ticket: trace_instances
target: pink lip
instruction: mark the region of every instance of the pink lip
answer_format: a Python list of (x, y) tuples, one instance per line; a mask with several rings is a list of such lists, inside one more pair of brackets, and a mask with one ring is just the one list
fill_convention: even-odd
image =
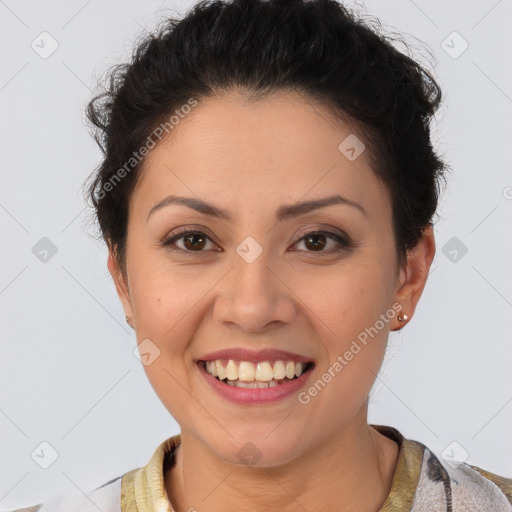
[(240, 348), (226, 349), (212, 352), (201, 357), (195, 361), (228, 360), (235, 360), (256, 363), (264, 361), (277, 361), (275, 360), (302, 362), (312, 362), (314, 358), (309, 358), (301, 355), (276, 349), (266, 349), (255, 351), (238, 347)]
[(220, 381), (207, 372), (202, 363), (196, 364), (208, 385), (222, 397), (237, 404), (244, 405), (268, 403), (277, 401), (298, 392), (301, 387), (305, 384), (312, 372), (309, 370), (296, 379), (270, 388), (256, 388), (252, 389), (246, 388), (240, 388), (228, 385)]

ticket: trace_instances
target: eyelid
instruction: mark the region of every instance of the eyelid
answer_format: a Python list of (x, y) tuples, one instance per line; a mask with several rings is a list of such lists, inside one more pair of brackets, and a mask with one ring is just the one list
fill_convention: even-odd
[(341, 238), (348, 245), (352, 243), (352, 241), (348, 234), (342, 230), (329, 226), (321, 225), (320, 227), (316, 226), (308, 226), (297, 233), (294, 237), (297, 241), (296, 243), (304, 238), (306, 235), (313, 234), (335, 235)]
[(217, 245), (219, 244), (216, 238), (210, 232), (206, 227), (202, 226), (187, 226), (182, 228), (178, 228), (169, 234), (165, 236), (161, 243), (161, 245), (165, 246), (170, 244), (171, 240), (178, 239), (182, 236), (191, 233), (198, 233), (206, 235), (209, 239)]
[[(291, 251), (294, 252), (302, 252), (308, 254), (330, 254), (348, 250), (354, 246), (354, 244), (350, 236), (343, 231), (333, 227), (327, 226), (323, 228), (308, 226), (294, 236), (295, 241), (292, 247), (303, 241), (307, 236), (314, 235), (323, 235), (337, 243), (337, 247), (322, 251)], [(160, 244), (164, 248), (172, 248), (173, 245), (184, 236), (188, 234), (202, 234), (219, 248), (218, 252), (223, 252), (215, 238), (209, 234), (209, 230), (203, 226), (196, 227), (192, 226), (185, 226), (187, 227), (178, 228), (173, 232), (165, 237)], [(196, 251), (190, 251), (175, 247), (174, 250), (187, 254), (201, 254), (211, 252), (206, 250)]]
[(320, 251), (306, 251), (302, 250), (298, 251), (308, 255), (313, 255), (317, 254), (324, 255), (334, 254), (349, 250), (354, 247), (351, 239), (346, 235), (341, 234), (334, 231), (314, 229), (304, 233), (303, 236), (299, 237), (292, 247), (304, 241), (308, 236), (315, 235), (322, 235), (336, 243), (336, 247)]

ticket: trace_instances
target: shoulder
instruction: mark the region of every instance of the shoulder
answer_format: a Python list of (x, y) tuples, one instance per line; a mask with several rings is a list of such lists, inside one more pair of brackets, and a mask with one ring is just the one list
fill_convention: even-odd
[(80, 492), (75, 494), (70, 494), (57, 496), (47, 501), (28, 507), (5, 511), (0, 512), (98, 512), (99, 509), (103, 512), (121, 512), (121, 494), (122, 480), (125, 475), (122, 475), (84, 493)]
[(512, 478), (504, 477), (465, 462), (447, 458), (439, 458), (424, 444), (416, 440), (406, 438), (394, 427), (382, 425), (371, 425), (381, 433), (394, 440), (399, 445), (399, 455), (390, 493), (380, 512), (396, 512), (401, 509), (411, 512), (430, 512), (434, 511), (453, 512), (469, 511), (474, 512), (512, 512)]
[(473, 470), (476, 471), (489, 481), (494, 483), (501, 491), (507, 498), (512, 505), (512, 478), (502, 477), (504, 476), (497, 475), (479, 467), (471, 465), (467, 465)]
[(162, 441), (151, 456), (147, 464), (129, 471), (89, 491), (77, 491), (74, 495), (59, 496), (51, 500), (28, 507), (11, 510), (0, 510), (1, 512), (123, 512), (133, 509), (134, 504), (150, 499), (153, 504), (162, 504), (162, 510), (167, 508), (168, 502), (163, 483), (163, 473), (174, 464), (174, 451), (181, 441), (181, 436), (178, 434)]
[(448, 511), (471, 510), (477, 512), (488, 512), (492, 511), (501, 512), (512, 511), (512, 479), (497, 475), (481, 468), (462, 462), (440, 459), (425, 446), (423, 459), (413, 504), (412, 512), (419, 512), (438, 509), (434, 507), (446, 506)]

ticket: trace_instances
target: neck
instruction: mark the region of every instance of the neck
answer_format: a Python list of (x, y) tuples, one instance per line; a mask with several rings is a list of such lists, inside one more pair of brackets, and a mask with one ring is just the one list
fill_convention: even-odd
[(350, 426), (312, 447), (287, 464), (275, 467), (248, 467), (230, 464), (213, 453), (200, 441), (188, 432), (181, 432), (181, 444), (177, 450), (175, 466), (164, 476), (166, 490), (175, 511), (206, 510), (213, 512), (227, 512), (240, 510), (240, 504), (247, 512), (264, 510), (286, 512), (301, 510), (377, 511), (388, 496), (398, 457), (398, 445), (367, 425), (366, 421), (362, 424)]

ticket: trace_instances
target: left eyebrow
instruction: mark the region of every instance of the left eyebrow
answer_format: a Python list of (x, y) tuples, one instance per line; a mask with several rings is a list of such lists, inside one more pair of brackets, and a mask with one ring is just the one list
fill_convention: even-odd
[(285, 205), (278, 208), (276, 215), (277, 219), (280, 221), (290, 218), (306, 214), (314, 210), (333, 205), (340, 204), (350, 206), (356, 209), (368, 218), (368, 214), (366, 211), (360, 204), (341, 195), (332, 195), (324, 198), (297, 203), (290, 205)]
[[(340, 195), (334, 195), (323, 198), (287, 205), (283, 205), (279, 207), (276, 213), (276, 217), (279, 221), (307, 214), (314, 210), (333, 205), (340, 204), (350, 206), (358, 210), (364, 215), (368, 217), (366, 210), (358, 203)], [(226, 211), (202, 200), (195, 198), (185, 197), (172, 195), (167, 197), (152, 207), (148, 214), (146, 223), (152, 214), (158, 210), (167, 206), (175, 204), (186, 206), (195, 210), (202, 214), (227, 220), (231, 220), (231, 215)]]

